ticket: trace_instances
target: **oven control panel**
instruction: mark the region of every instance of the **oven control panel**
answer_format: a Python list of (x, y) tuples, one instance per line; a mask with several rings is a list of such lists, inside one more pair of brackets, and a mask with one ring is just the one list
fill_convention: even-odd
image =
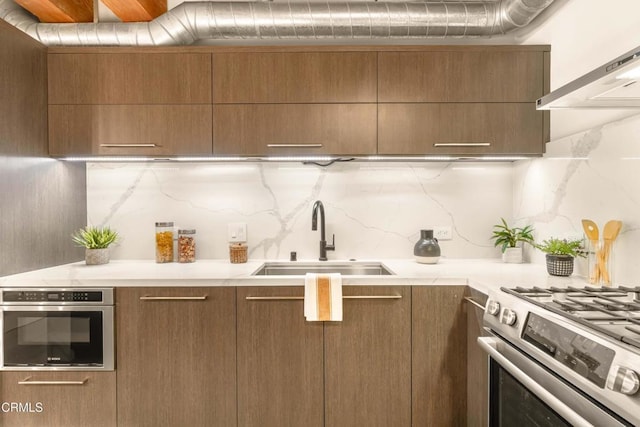
[(614, 351), (578, 334), (534, 313), (529, 313), (522, 332), (522, 338), (583, 377), (602, 388), (605, 387), (607, 376), (615, 355)]
[(18, 291), (2, 291), (2, 301), (6, 303), (14, 303), (18, 302), (30, 304), (35, 303), (82, 303), (84, 302), (103, 303), (103, 293), (100, 291), (82, 290), (84, 291), (48, 290), (22, 290)]

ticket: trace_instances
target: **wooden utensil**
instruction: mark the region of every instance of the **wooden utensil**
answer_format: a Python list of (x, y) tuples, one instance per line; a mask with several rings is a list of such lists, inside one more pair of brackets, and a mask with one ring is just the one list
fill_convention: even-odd
[(609, 272), (607, 271), (606, 264), (610, 254), (612, 244), (615, 240), (619, 234), (622, 227), (622, 222), (618, 220), (609, 220), (605, 225), (603, 230), (603, 234), (604, 244), (599, 263), (602, 276), (604, 283), (609, 284), (611, 283)]
[[(599, 232), (597, 224), (593, 221), (588, 219), (583, 219), (582, 223), (585, 234), (591, 243), (592, 247), (597, 250), (599, 241)], [(590, 283), (597, 283), (600, 278), (600, 263), (596, 262), (593, 268), (593, 272), (591, 270), (589, 279)], [(595, 259), (599, 260), (600, 249), (598, 250)]]

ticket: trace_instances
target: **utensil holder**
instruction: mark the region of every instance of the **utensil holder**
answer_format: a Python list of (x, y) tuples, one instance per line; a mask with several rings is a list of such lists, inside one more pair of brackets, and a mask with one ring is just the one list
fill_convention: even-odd
[(612, 284), (613, 280), (613, 271), (612, 273), (613, 264), (614, 246), (613, 241), (604, 239), (606, 240), (592, 241), (589, 242), (588, 258), (588, 283), (608, 286)]

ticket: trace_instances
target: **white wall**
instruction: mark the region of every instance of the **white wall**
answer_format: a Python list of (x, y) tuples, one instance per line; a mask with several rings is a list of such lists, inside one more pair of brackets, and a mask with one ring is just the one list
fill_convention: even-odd
[[(640, 46), (640, 2), (636, 0), (616, 0), (612, 1), (592, 0), (569, 0), (556, 10), (533, 31), (517, 41), (523, 44), (551, 44), (551, 91), (585, 74), (595, 68), (635, 48)], [(567, 111), (555, 110), (551, 112), (551, 139), (555, 140), (596, 126), (638, 113), (640, 110), (571, 110)]]

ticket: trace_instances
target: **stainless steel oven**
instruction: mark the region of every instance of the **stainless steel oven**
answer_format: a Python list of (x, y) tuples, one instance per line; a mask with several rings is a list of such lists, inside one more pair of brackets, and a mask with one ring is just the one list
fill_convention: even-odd
[(114, 370), (114, 315), (113, 288), (88, 288), (38, 289), (30, 288), (16, 289), (3, 288), (0, 293), (0, 328), (2, 332), (0, 339), (0, 370)]
[[(597, 291), (589, 288), (576, 288), (544, 290), (537, 288), (533, 290), (502, 288), (500, 292), (490, 293), (483, 320), (490, 336), (478, 338), (478, 342), (489, 356), (489, 426), (640, 426), (640, 400), (638, 371), (640, 367), (640, 347), (636, 346), (634, 319), (640, 320), (637, 316), (640, 306), (634, 293), (612, 290)], [(631, 324), (630, 335), (619, 335)]]

